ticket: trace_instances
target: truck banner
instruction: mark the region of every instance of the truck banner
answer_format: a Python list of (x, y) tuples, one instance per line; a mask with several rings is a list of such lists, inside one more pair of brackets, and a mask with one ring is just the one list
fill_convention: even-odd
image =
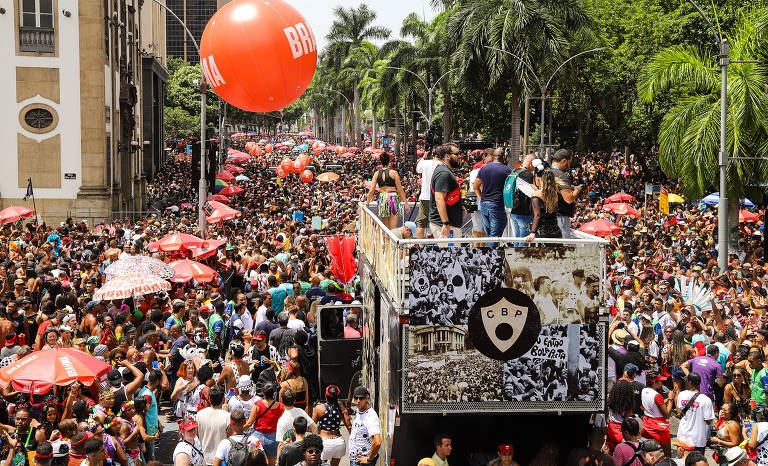
[(596, 411), (604, 406), (604, 327), (598, 323), (602, 252), (595, 245), (500, 249), (466, 246), (449, 248), (419, 247), (410, 250), (409, 324), (404, 334), (402, 412), (469, 412)]

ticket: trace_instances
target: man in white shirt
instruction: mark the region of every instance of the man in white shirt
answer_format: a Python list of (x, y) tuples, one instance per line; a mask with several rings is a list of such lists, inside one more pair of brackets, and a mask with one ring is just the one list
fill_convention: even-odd
[[(701, 377), (696, 372), (692, 372), (687, 375), (686, 382), (686, 389), (679, 394), (677, 398), (677, 407), (678, 411), (682, 416), (679, 425), (677, 435), (690, 438), (695, 449), (703, 453), (710, 437), (709, 432), (709, 426), (715, 418), (712, 401), (709, 397), (704, 395), (699, 392), (699, 387), (701, 383)], [(687, 404), (691, 404), (690, 408), (685, 408)]]
[(298, 318), (298, 313), (299, 309), (296, 307), (289, 309), (289, 320), (287, 325), (289, 329), (290, 328), (297, 330), (304, 330), (305, 326), (304, 322)]
[(209, 389), (209, 399), (212, 406), (203, 409), (197, 412), (196, 418), (198, 429), (198, 438), (200, 439), (203, 449), (205, 464), (209, 466), (213, 466), (216, 456), (216, 450), (221, 441), (227, 438), (227, 428), (230, 423), (230, 413), (221, 408), (224, 401), (225, 390), (223, 386), (219, 385), (215, 385)]
[(230, 418), (230, 427), (233, 433), (232, 435), (224, 439), (219, 442), (215, 452), (215, 457), (213, 466), (218, 466), (227, 465), (227, 459), (233, 444), (239, 444), (234, 448), (239, 448), (244, 447), (244, 454), (247, 459), (249, 449), (247, 443), (247, 437), (243, 432), (243, 428), (245, 424), (246, 420), (243, 412), (238, 410), (231, 413)]
[(432, 151), (428, 151), (418, 162), (416, 168), (416, 172), (421, 175), (421, 189), (419, 197), (419, 210), (416, 221), (417, 229), (416, 234), (419, 239), (425, 238), (425, 230), (429, 222), (428, 220), (430, 208), (431, 190), (431, 181), (434, 170), (439, 162), (432, 158)]
[(284, 441), (283, 436), (293, 428), (293, 421), (298, 417), (304, 417), (307, 421), (307, 430), (312, 433), (317, 433), (317, 425), (307, 413), (302, 409), (294, 407), (295, 393), (291, 388), (286, 388), (282, 394), (282, 401), (285, 407), (283, 414), (280, 417), (277, 424), (275, 438), (277, 442), (281, 443)]
[(378, 459), (378, 455), (382, 440), (380, 420), (374, 409), (370, 406), (369, 393), (366, 387), (362, 386), (357, 386), (353, 392), (353, 400), (357, 408), (358, 413), (353, 422), (349, 438), (349, 452), (350, 466), (356, 466), (366, 464), (375, 464)]

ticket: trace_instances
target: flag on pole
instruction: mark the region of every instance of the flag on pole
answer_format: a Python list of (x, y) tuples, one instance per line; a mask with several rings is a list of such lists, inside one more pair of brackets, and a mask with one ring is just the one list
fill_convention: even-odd
[(34, 196), (33, 189), (31, 178), (28, 178), (28, 184), (27, 186), (25, 195), (23, 199), (26, 202), (28, 198)]

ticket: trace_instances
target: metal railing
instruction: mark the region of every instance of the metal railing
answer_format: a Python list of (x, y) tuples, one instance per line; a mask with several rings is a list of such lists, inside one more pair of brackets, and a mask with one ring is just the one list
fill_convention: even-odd
[(52, 28), (30, 27), (20, 26), (19, 30), (20, 52), (34, 52), (51, 53), (55, 52), (55, 30)]
[[(412, 246), (449, 245), (454, 247), (469, 246), (473, 243), (499, 243), (506, 248), (512, 247), (514, 243), (524, 242), (524, 238), (508, 237), (493, 237), (475, 238), (471, 237), (436, 239), (410, 239), (400, 240), (386, 227), (376, 214), (364, 203), (359, 203), (359, 230), (358, 247), (372, 267), (377, 279), (400, 311), (407, 311), (408, 305), (410, 272), (407, 252)], [(602, 238), (584, 233), (573, 229), (569, 239), (560, 239), (536, 238), (530, 244), (583, 247), (596, 247), (595, 260), (600, 262), (600, 271), (601, 297), (605, 278), (605, 266), (603, 258), (608, 241)]]

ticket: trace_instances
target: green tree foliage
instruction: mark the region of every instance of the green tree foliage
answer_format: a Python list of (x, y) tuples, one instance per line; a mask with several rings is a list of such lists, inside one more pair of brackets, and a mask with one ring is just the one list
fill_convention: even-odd
[[(716, 189), (720, 138), (721, 81), (716, 56), (708, 50), (686, 45), (675, 45), (661, 51), (646, 66), (639, 78), (638, 93), (643, 102), (650, 103), (672, 90), (677, 92), (672, 106), (662, 119), (658, 139), (661, 166), (668, 175), (680, 179), (685, 193), (692, 199), (697, 199)], [(728, 68), (727, 150), (730, 157), (751, 157), (768, 155), (768, 79), (766, 65), (753, 63), (731, 63)], [(768, 55), (768, 37), (765, 33), (768, 22), (768, 9), (747, 10), (728, 36), (731, 46), (731, 61), (765, 60)], [(763, 182), (768, 171), (768, 164), (751, 160), (731, 159), (727, 169), (728, 198), (738, 199), (743, 196), (746, 187)]]

